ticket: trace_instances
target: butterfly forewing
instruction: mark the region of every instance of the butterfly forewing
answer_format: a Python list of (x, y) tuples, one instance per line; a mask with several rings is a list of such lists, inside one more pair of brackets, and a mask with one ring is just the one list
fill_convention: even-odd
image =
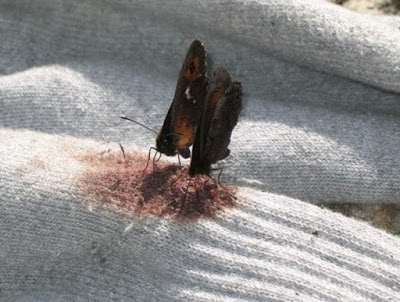
[(193, 143), (199, 122), (205, 94), (205, 87), (207, 83), (206, 70), (206, 53), (204, 47), (200, 41), (196, 40), (192, 42), (181, 69), (178, 80), (174, 98), (167, 115), (162, 128), (156, 140), (156, 146), (158, 151), (172, 157), (177, 153), (181, 154), (184, 158), (188, 158), (190, 154), (189, 148)]

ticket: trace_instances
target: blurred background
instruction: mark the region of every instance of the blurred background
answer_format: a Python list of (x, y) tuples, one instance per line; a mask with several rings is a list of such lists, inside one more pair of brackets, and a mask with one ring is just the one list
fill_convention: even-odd
[(353, 10), (363, 13), (373, 14), (377, 15), (386, 14), (395, 14), (400, 15), (400, 0), (332, 0), (332, 2), (347, 8)]
[[(354, 217), (367, 221), (375, 226), (382, 228), (394, 234), (400, 235), (400, 206), (394, 205), (376, 205), (354, 204), (331, 204), (326, 207), (339, 212), (345, 215)], [(376, 15), (396, 15), (400, 16), (400, 0), (332, 0), (330, 1), (349, 9), (362, 13)]]

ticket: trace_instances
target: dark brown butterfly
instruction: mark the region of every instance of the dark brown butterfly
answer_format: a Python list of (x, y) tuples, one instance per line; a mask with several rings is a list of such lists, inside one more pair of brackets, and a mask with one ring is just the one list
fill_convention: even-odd
[(193, 152), (189, 171), (190, 177), (199, 174), (204, 174), (208, 175), (211, 171), (211, 165), (227, 157), (231, 151), (228, 148), (232, 131), (236, 124), (242, 108), (242, 88), (240, 82), (232, 82), (228, 71), (220, 66), (214, 73), (208, 84), (206, 91), (206, 96), (203, 105), (200, 124), (197, 131), (193, 147)]
[(184, 61), (179, 75), (174, 98), (168, 112), (161, 130), (156, 139), (156, 150), (168, 156), (173, 156), (178, 153), (185, 158), (190, 158), (190, 152), (189, 148), (193, 143), (199, 123), (203, 106), (208, 79), (206, 75), (206, 53), (203, 45), (199, 40), (194, 40), (191, 45)]
[[(203, 44), (196, 39), (191, 45), (181, 68), (173, 101), (170, 107), (161, 130), (156, 139), (156, 150), (168, 156), (179, 154), (186, 159), (190, 157), (189, 147), (193, 144), (193, 153), (189, 170), (189, 175), (204, 174), (209, 175), (212, 164), (227, 157), (230, 152), (228, 148), (232, 131), (236, 124), (242, 107), (242, 90), (240, 82), (232, 82), (228, 71), (221, 67), (216, 70), (209, 81), (206, 74), (206, 54)], [(130, 120), (145, 127), (150, 128), (135, 121)]]

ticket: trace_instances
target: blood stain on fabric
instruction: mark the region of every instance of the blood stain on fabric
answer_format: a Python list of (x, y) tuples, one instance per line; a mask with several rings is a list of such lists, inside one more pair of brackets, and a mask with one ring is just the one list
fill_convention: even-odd
[(173, 217), (180, 220), (191, 220), (215, 217), (218, 212), (235, 205), (235, 187), (223, 187), (206, 175), (189, 176), (188, 168), (176, 165), (160, 160), (154, 166), (151, 160), (147, 169), (143, 171), (148, 160), (147, 156), (137, 153), (126, 153), (125, 158), (120, 153), (106, 152), (97, 154), (90, 154), (80, 157), (80, 161), (88, 164), (88, 171), (78, 180), (78, 185), (90, 202), (97, 203), (111, 210), (121, 210), (139, 215), (163, 217)]

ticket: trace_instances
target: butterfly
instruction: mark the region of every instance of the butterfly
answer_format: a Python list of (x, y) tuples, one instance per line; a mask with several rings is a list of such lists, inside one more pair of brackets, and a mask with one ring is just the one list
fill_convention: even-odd
[(211, 171), (211, 165), (227, 157), (230, 153), (228, 147), (233, 129), (237, 123), (239, 115), (242, 109), (242, 87), (240, 82), (232, 82), (231, 78), (227, 70), (222, 67), (218, 67), (214, 72), (206, 88), (206, 94), (201, 114), (200, 123), (197, 130), (193, 146), (193, 152), (189, 169), (189, 173), (192, 177), (197, 174), (204, 174), (209, 175)]
[[(211, 165), (227, 157), (230, 152), (228, 148), (232, 131), (236, 124), (242, 108), (242, 88), (240, 82), (233, 82), (227, 70), (223, 67), (217, 68), (210, 80), (207, 75), (206, 52), (202, 43), (195, 39), (191, 44), (184, 61), (178, 79), (175, 95), (161, 129), (156, 138), (156, 151), (169, 156), (180, 155), (184, 158), (190, 158), (190, 147), (193, 143), (193, 152), (189, 172), (191, 176), (198, 174), (209, 174), (211, 170)], [(154, 132), (148, 127), (128, 118), (121, 117), (134, 122)]]
[(184, 158), (190, 158), (190, 153), (189, 147), (193, 144), (199, 123), (203, 106), (208, 80), (206, 73), (207, 69), (206, 60), (206, 53), (203, 45), (199, 40), (194, 40), (189, 49), (184, 61), (179, 75), (174, 98), (168, 112), (161, 129), (156, 139), (156, 150), (168, 156), (180, 155)]

